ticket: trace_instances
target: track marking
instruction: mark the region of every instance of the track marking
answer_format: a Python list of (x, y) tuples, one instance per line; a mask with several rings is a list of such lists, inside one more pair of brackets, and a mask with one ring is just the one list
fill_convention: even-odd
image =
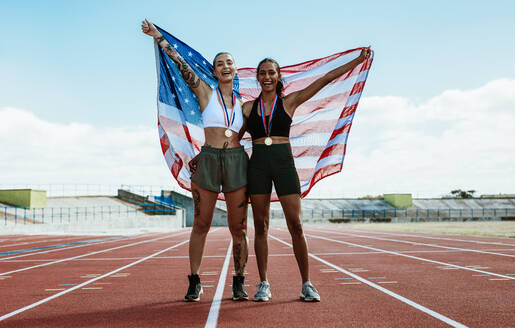
[(368, 279), (385, 279), (385, 277), (368, 277)]
[(448, 263), (427, 259), (410, 255), (402, 254), (397, 252), (385, 250), (367, 246), (364, 246), (356, 244), (320, 236), (309, 234), (304, 234), (312, 238), (325, 240), (342, 244), (351, 245), (356, 245), (354, 246), (365, 248), (384, 253), (415, 259), (421, 261), (443, 265), (462, 269), (495, 276), (503, 278), (507, 278), (515, 280), (515, 277), (512, 277), (500, 274), (490, 272), (466, 267)]
[(104, 278), (135, 265), (167, 251), (170, 249), (175, 248), (184, 244), (188, 242), (188, 240), (185, 240), (175, 245), (170, 247), (169, 247), (158, 252), (141, 259), (119, 268), (95, 278), (92, 279), (70, 288), (39, 301), (19, 309), (6, 314), (0, 317), (0, 321), (1, 321), (33, 308), (52, 300), (68, 293), (75, 290), (83, 287), (100, 279)]
[(52, 242), (64, 240), (71, 240), (85, 238), (82, 236), (76, 236), (78, 237), (67, 238), (63, 238), (55, 239), (55, 238), (43, 240), (36, 240), (19, 243), (13, 244), (4, 245), (0, 245), (0, 248), (7, 247), (17, 246), (30, 244), (37, 243), (48, 242)]
[[(515, 246), (515, 244), (510, 244), (498, 242), (490, 242), (471, 240), (456, 239), (452, 238), (447, 238), (431, 236), (416, 235), (406, 234), (405, 233), (401, 234), (384, 232), (373, 231), (354, 229), (351, 230), (356, 231), (363, 233), (368, 233), (368, 232), (376, 234), (382, 234), (396, 236), (401, 236), (419, 238), (431, 239), (446, 240), (451, 241), (466, 242), (482, 244), (498, 245), (509, 246)], [(490, 238), (492, 237), (488, 237), (486, 238)], [(494, 238), (498, 238), (500, 237), (496, 237)]]
[(76, 245), (89, 244), (94, 244), (105, 241), (116, 240), (120, 240), (124, 238), (122, 237), (108, 237), (110, 238), (105, 238), (89, 240), (85, 240), (66, 243), (36, 247), (28, 249), (14, 250), (0, 253), (0, 256), (11, 255), (23, 253), (28, 253), (41, 250), (50, 249), (60, 248), (68, 246)]
[[(515, 255), (501, 253), (470, 249), (454, 247), (446, 246), (442, 246), (434, 244), (430, 244), (401, 240), (386, 238), (375, 237), (355, 234), (340, 232), (330, 232), (321, 230), (321, 232), (329, 233), (333, 234), (346, 235), (355, 237), (366, 238), (377, 240), (389, 241), (409, 244), (414, 245), (418, 245), (432, 247), (448, 249), (463, 251), (468, 252), (472, 252), (486, 254), (503, 256), (508, 257), (515, 257)], [(371, 247), (367, 245), (366, 247)]]
[[(116, 241), (125, 240), (130, 240), (144, 238), (149, 237), (147, 236), (151, 234), (142, 234), (144, 235), (139, 234), (141, 235), (127, 236), (122, 239), (110, 240), (109, 240), (96, 243), (86, 244), (82, 244), (74, 246), (59, 248), (52, 249), (44, 251), (31, 253), (22, 254), (14, 256), (2, 258), (0, 258), (0, 262), (12, 259), (40, 254), (44, 254), (54, 252), (66, 250), (83, 247), (102, 244), (116, 242)], [(177, 235), (179, 235), (183, 233), (182, 229), (174, 232), (178, 232)], [(157, 234), (153, 234), (151, 235), (155, 235)]]
[(213, 300), (211, 304), (210, 310), (205, 327), (213, 328), (216, 327), (223, 293), (226, 279), (228, 271), (228, 267), (230, 262), (230, 258), (232, 250), (232, 245), (233, 243), (231, 239), (229, 244), (224, 262), (215, 293)]
[(338, 284), (346, 285), (361, 284), (361, 282), (343, 282), (341, 283)]
[(509, 280), (511, 279), (501, 278), (491, 278), (488, 280)]
[[(308, 253), (308, 255), (316, 260), (334, 268), (335, 269), (352, 277), (359, 281), (364, 283), (405, 303), (433, 317), (450, 325), (454, 327), (458, 327), (462, 328), (466, 327), (466, 326), (447, 317), (432, 310), (412, 301), (368, 280), (365, 279), (353, 273), (331, 263), (315, 255)], [(278, 241), (291, 247), (293, 247), (292, 245), (276, 237), (269, 234), (270, 237)]]
[(486, 267), (479, 265), (471, 265), (466, 267), (477, 269), (488, 269), (491, 267)]
[(396, 281), (381, 281), (377, 283), (381, 284), (390, 284), (399, 283)]
[[(52, 249), (45, 251), (30, 253), (13, 256), (4, 258), (0, 258), (0, 262), (12, 259), (17, 258), (35, 255), (40, 254), (44, 254), (53, 252), (66, 250), (83, 247), (108, 243), (119, 241), (121, 240), (119, 239), (115, 240), (112, 240), (95, 243), (88, 244), (84, 244), (73, 246), (61, 248)], [(133, 236), (131, 237), (127, 237), (125, 240), (135, 239), (140, 238), (137, 236)], [(140, 237), (142, 236), (139, 237), (143, 238), (146, 236)]]
[(102, 274), (87, 274), (80, 277), (81, 278), (94, 278), (99, 276)]
[(63, 262), (72, 260), (88, 256), (96, 254), (104, 253), (109, 251), (123, 248), (137, 245), (167, 238), (171, 237), (169, 236), (165, 236), (157, 238), (148, 240), (147, 240), (125, 245), (115, 247), (99, 251), (97, 251), (73, 257), (67, 258), (45, 263), (24, 268), (10, 271), (8, 272), (0, 273), (0, 276), (6, 275), (12, 273), (24, 271), (31, 269), (50, 265)]

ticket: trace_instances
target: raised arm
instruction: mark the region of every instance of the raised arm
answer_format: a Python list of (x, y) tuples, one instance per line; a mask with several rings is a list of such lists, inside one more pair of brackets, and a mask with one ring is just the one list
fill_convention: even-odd
[(200, 79), (190, 66), (174, 48), (170, 44), (151, 22), (146, 19), (142, 22), (142, 32), (154, 38), (158, 44), (177, 65), (184, 79), (193, 92), (198, 97), (200, 108), (203, 110), (208, 104), (211, 93), (211, 89), (207, 83)]
[(284, 107), (290, 116), (292, 117), (297, 107), (314, 96), (315, 94), (332, 81), (346, 73), (354, 68), (365, 60), (369, 58), (371, 54), (371, 49), (369, 47), (363, 49), (358, 57), (344, 65), (336, 68), (327, 73), (323, 76), (316, 80), (305, 88), (292, 93), (284, 97), (283, 101)]

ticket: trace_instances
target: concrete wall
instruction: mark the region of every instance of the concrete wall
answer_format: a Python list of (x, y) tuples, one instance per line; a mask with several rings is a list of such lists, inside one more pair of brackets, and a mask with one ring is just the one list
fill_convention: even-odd
[(0, 190), (0, 202), (8, 204), (15, 206), (26, 207), (46, 207), (46, 191), (42, 190), (22, 189), (14, 189), (10, 190)]
[[(192, 198), (173, 191), (168, 191), (164, 190), (161, 192), (161, 196), (167, 198), (171, 198), (177, 206), (184, 208), (186, 212), (186, 227), (189, 227), (193, 226), (194, 216), (194, 206)], [(219, 208), (215, 208), (214, 216), (213, 217), (212, 226), (227, 226), (227, 212)]]
[(90, 217), (86, 220), (82, 220), (78, 221), (72, 220), (68, 224), (65, 219), (62, 224), (58, 219), (53, 224), (49, 221), (46, 223), (24, 223), (20, 219), (16, 225), (13, 220), (7, 220), (1, 224), (0, 234), (84, 234), (100, 234), (119, 235), (134, 234), (152, 232), (163, 232), (179, 230), (183, 228), (184, 215), (184, 211), (179, 209), (175, 215), (152, 215), (152, 216), (141, 214), (130, 217), (125, 217), (97, 218), (93, 219)]
[(384, 200), (393, 206), (397, 208), (404, 208), (411, 207), (412, 205), (412, 195), (410, 194), (384, 194)]

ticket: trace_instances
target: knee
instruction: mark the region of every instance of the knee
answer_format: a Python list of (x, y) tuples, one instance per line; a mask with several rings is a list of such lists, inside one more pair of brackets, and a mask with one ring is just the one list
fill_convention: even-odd
[(289, 224), (289, 230), (292, 237), (302, 237), (304, 236), (302, 222), (301, 224), (300, 220), (296, 220), (296, 221)]
[(266, 237), (268, 233), (269, 228), (269, 224), (268, 220), (255, 220), (254, 222), (255, 232), (255, 236), (258, 237)]
[(246, 224), (243, 224), (240, 222), (237, 223), (229, 224), (229, 228), (230, 232), (234, 239), (235, 238), (240, 238), (245, 236), (246, 234)]
[(195, 220), (193, 226), (193, 232), (197, 234), (204, 235), (205, 235), (209, 232), (210, 228), (210, 224), (206, 222), (199, 220)]

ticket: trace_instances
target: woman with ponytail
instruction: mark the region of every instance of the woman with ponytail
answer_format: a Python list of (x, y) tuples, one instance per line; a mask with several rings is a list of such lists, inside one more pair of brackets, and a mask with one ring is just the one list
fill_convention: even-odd
[(303, 89), (291, 93), (283, 96), (283, 85), (279, 64), (271, 58), (264, 58), (257, 67), (257, 79), (261, 87), (262, 91), (258, 98), (243, 104), (243, 114), (246, 121), (246, 129), (251, 134), (253, 146), (252, 155), (250, 159), (247, 173), (248, 181), (247, 189), (250, 196), (254, 220), (255, 234), (254, 245), (260, 280), (257, 292), (254, 296), (254, 301), (268, 301), (271, 297), (270, 285), (267, 276), (268, 244), (267, 240), (269, 223), (270, 200), (273, 183), (284, 213), (288, 229), (291, 235), (294, 252), (302, 280), (301, 299), (308, 302), (313, 301), (321, 301), (318, 292), (309, 280), (309, 268), (307, 243), (303, 231), (301, 219), (301, 208), (300, 185), (292, 154), (289, 138), (289, 131), (293, 116), (297, 107), (311, 98), (326, 85), (351, 70), (369, 57), (371, 53), (370, 48), (365, 48), (356, 59), (327, 73)]

